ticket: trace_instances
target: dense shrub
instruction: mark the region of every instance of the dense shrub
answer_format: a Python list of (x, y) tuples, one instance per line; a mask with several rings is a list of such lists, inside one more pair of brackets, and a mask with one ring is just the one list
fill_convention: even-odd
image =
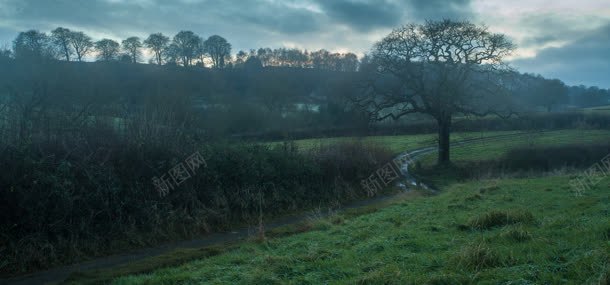
[[(475, 117), (454, 119), (451, 131), (460, 132), (500, 131), (519, 130), (556, 130), (577, 128), (582, 129), (610, 129), (610, 113), (560, 112), (562, 113), (532, 113), (506, 119), (495, 117), (487, 117), (483, 118)], [(436, 122), (424, 116), (420, 116), (407, 121), (377, 123), (369, 126), (334, 126), (328, 125), (310, 126), (303, 128), (296, 128), (272, 130), (263, 132), (234, 134), (234, 137), (254, 139), (279, 140), (288, 138), (293, 139), (320, 137), (375, 135), (390, 135), (436, 133), (438, 127)]]
[(599, 161), (610, 153), (610, 142), (605, 144), (550, 146), (544, 146), (524, 147), (513, 149), (504, 155), (497, 163), (506, 169), (513, 170), (535, 170), (548, 171), (559, 168), (564, 167), (585, 168), (590, 166)]
[[(353, 143), (324, 148), (305, 153), (299, 151), (291, 144), (280, 145), (273, 148), (266, 145), (250, 144), (206, 144), (178, 150), (152, 146), (120, 144), (90, 151), (81, 147), (5, 146), (0, 150), (0, 213), (0, 241), (1, 271), (5, 273), (45, 267), (87, 256), (108, 252), (110, 248), (124, 248), (152, 244), (165, 240), (187, 238), (200, 233), (224, 229), (231, 225), (254, 222), (262, 211), (265, 218), (296, 210), (365, 197), (366, 193), (359, 185), (359, 180), (373, 172), (378, 165), (390, 159), (389, 152), (375, 147)], [(192, 172), (191, 177), (162, 197), (156, 190), (151, 181), (154, 176), (160, 177), (195, 152), (199, 151), (207, 164)]]

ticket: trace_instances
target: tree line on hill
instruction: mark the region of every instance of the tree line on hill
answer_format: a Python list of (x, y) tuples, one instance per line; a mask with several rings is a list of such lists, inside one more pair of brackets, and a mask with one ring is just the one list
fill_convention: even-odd
[(514, 93), (521, 102), (531, 108), (540, 108), (550, 112), (556, 110), (564, 110), (569, 106), (583, 108), (606, 105), (610, 104), (610, 89), (604, 89), (594, 86), (588, 87), (583, 85), (573, 86), (568, 86), (559, 79), (547, 79), (539, 75), (524, 73), (520, 78), (518, 87)]
[[(0, 52), (0, 63), (5, 67), (0, 82), (5, 82), (0, 93), (6, 95), (0, 102), (0, 106), (26, 99), (23, 94), (38, 94), (28, 99), (44, 98), (53, 104), (45, 106), (45, 110), (50, 110), (52, 105), (72, 103), (74, 107), (93, 93), (103, 94), (104, 101), (98, 107), (118, 118), (134, 117), (134, 113), (125, 113), (119, 108), (145, 108), (145, 96), (152, 96), (151, 101), (160, 100), (162, 93), (173, 94), (171, 99), (188, 98), (186, 105), (203, 107), (196, 113), (208, 134), (227, 135), (253, 134), (266, 132), (285, 133), (312, 130), (331, 130), (361, 128), (379, 123), (366, 123), (370, 118), (350, 102), (350, 98), (361, 90), (363, 78), (378, 71), (370, 55), (365, 56), (360, 60), (353, 53), (339, 54), (322, 50), (313, 52), (283, 48), (264, 48), (231, 54), (231, 44), (221, 37), (214, 35), (205, 40), (191, 31), (181, 31), (171, 38), (159, 33), (152, 34), (143, 41), (136, 37), (129, 37), (120, 44), (110, 39), (103, 39), (96, 42), (84, 33), (59, 27), (48, 34), (33, 30), (22, 32), (14, 40), (12, 50), (6, 49)], [(535, 110), (555, 111), (566, 110), (569, 106), (588, 107), (608, 104), (610, 90), (580, 86), (567, 87), (561, 80), (545, 78), (539, 75), (516, 73), (516, 87), (510, 90), (522, 109), (530, 111)], [(71, 61), (85, 61), (94, 56), (101, 63), (88, 66), (72, 65)], [(145, 48), (152, 57), (150, 65), (134, 64), (142, 61)], [(70, 100), (60, 99), (57, 94), (67, 94), (66, 90), (74, 90)], [(41, 68), (38, 74), (29, 74), (28, 65)], [(42, 84), (48, 84), (44, 92), (35, 90)], [(64, 75), (62, 79), (52, 78), (55, 73)], [(89, 90), (85, 90), (84, 82), (89, 82)], [(163, 88), (158, 87), (160, 82), (165, 82)], [(23, 126), (34, 126), (29, 122)], [(23, 76), (19, 81), (15, 76)]]
[(59, 26), (48, 34), (35, 30), (20, 32), (13, 42), (13, 50), (5, 49), (1, 51), (0, 56), (21, 59), (53, 59), (69, 61), (84, 61), (89, 57), (93, 57), (99, 61), (118, 61), (136, 63), (143, 61), (143, 52), (146, 51), (153, 56), (147, 62), (162, 65), (170, 65), (210, 67), (219, 69), (235, 66), (243, 66), (247, 64), (269, 66), (312, 68), (340, 71), (356, 71), (359, 63), (358, 57), (353, 53), (333, 53), (323, 49), (311, 52), (294, 48), (261, 48), (247, 51), (239, 50), (234, 57), (231, 53), (233, 47), (226, 39), (218, 35), (212, 35), (206, 39), (190, 31), (180, 31), (171, 38), (161, 33), (152, 33), (145, 39), (135, 36), (128, 37), (120, 42), (106, 38), (95, 41), (82, 31), (74, 31)]

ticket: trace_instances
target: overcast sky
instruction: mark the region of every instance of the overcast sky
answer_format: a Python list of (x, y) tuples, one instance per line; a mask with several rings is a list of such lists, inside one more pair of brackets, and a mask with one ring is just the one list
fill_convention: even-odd
[(119, 40), (133, 35), (145, 38), (149, 33), (162, 32), (170, 36), (181, 30), (191, 30), (205, 37), (216, 34), (226, 37), (235, 50), (263, 47), (296, 47), (311, 50), (323, 48), (334, 51), (351, 51), (360, 55), (368, 51), (373, 43), (379, 40), (393, 28), (405, 23), (420, 22), (426, 19), (466, 19), (489, 26), (491, 31), (508, 34), (519, 47), (511, 63), (522, 72), (540, 73), (546, 77), (559, 78), (572, 85), (583, 84), (610, 88), (610, 0), (510, 0), (269, 0), (33, 0), (0, 0), (0, 45), (9, 45), (20, 30), (36, 29), (47, 32), (58, 26), (84, 31), (95, 39), (105, 37)]

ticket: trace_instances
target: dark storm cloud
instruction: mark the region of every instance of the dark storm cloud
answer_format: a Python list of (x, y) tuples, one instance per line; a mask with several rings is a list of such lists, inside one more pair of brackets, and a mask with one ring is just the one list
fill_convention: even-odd
[(144, 2), (120, 2), (114, 3), (110, 1), (95, 0), (91, 1), (51, 0), (46, 1), (24, 0), (5, 0), (3, 6), (11, 9), (10, 15), (7, 18), (9, 25), (18, 30), (22, 30), (31, 28), (43, 30), (49, 30), (58, 26), (64, 26), (85, 29), (89, 32), (113, 34), (119, 33), (126, 30), (131, 30), (139, 24), (149, 23), (154, 23), (159, 17), (161, 13), (157, 13), (146, 20), (141, 17), (141, 11), (145, 10)]
[(45, 1), (23, 0), (5, 0), (4, 6), (11, 9), (11, 15), (13, 19), (22, 22), (55, 24), (60, 23), (69, 23), (81, 26), (88, 26), (100, 28), (109, 27), (124, 27), (144, 25), (157, 25), (174, 26), (181, 23), (184, 27), (172, 27), (178, 30), (188, 28), (189, 25), (219, 21), (219, 24), (230, 25), (234, 22), (248, 23), (261, 26), (275, 31), (290, 32), (302, 32), (314, 30), (317, 26), (316, 22), (310, 12), (282, 4), (284, 2), (252, 1), (245, 1), (237, 4), (219, 1), (174, 1), (148, 0), (131, 1), (107, 0), (78, 1), (74, 0), (51, 0)]
[[(321, 23), (316, 14), (303, 8), (292, 7), (284, 2), (249, 1), (243, 1), (248, 3), (238, 5), (239, 8), (231, 7), (224, 7), (219, 9), (225, 18), (222, 24), (227, 25), (231, 25), (233, 20), (235, 24), (254, 25), (262, 29), (287, 34), (298, 34), (318, 31), (321, 27)], [(242, 25), (234, 25), (234, 28), (238, 28)]]
[(71, 0), (2, 0), (0, 4), (1, 10), (0, 14), (5, 20), (0, 20), (0, 27), (18, 30), (33, 28), (48, 30), (60, 25), (85, 29), (111, 35), (122, 35), (129, 32), (149, 32), (153, 30), (176, 31), (184, 29), (219, 30), (236, 34), (244, 33), (248, 34), (277, 33), (286, 35), (331, 31), (336, 28), (336, 24), (341, 24), (355, 31), (367, 31), (377, 28), (391, 28), (405, 21), (420, 20), (426, 18), (453, 18), (468, 14), (469, 0), (453, 0), (449, 1), (435, 0), (411, 0), (405, 1), (387, 0), (381, 1), (365, 0), (320, 0), (298, 1), (261, 0), (239, 1), (181, 0), (173, 1), (151, 0), (91, 0), (87, 1)]
[(234, 2), (229, 1), (189, 0), (166, 1), (162, 0), (92, 0), (88, 1), (70, 0), (48, 0), (44, 1), (28, 0), (1, 0), (0, 5), (0, 43), (11, 41), (19, 31), (30, 29), (49, 31), (58, 26), (84, 31), (96, 38), (103, 36), (117, 39), (133, 35), (144, 37), (151, 32), (161, 32), (172, 35), (181, 30), (191, 30), (203, 36), (219, 34), (227, 38), (238, 48), (256, 47), (260, 41), (267, 41), (266, 45), (277, 45), (273, 37), (280, 35), (298, 35), (320, 31), (322, 19), (314, 12), (295, 5), (290, 1), (276, 1), (258, 0)]
[(557, 48), (549, 48), (541, 50), (534, 58), (523, 59), (514, 61), (513, 64), (523, 71), (536, 72), (548, 77), (560, 78), (570, 84), (575, 84), (596, 85), (603, 88), (610, 88), (610, 22), (608, 24), (598, 29), (587, 32), (581, 32), (581, 36), (564, 46)]
[(388, 1), (339, 1), (317, 0), (318, 3), (331, 19), (349, 26), (357, 30), (369, 30), (380, 27), (389, 27), (394, 26), (400, 22), (404, 12), (401, 6)]
[(463, 19), (471, 17), (470, 0), (415, 0), (397, 1), (385, 0), (381, 1), (367, 0), (315, 0), (328, 16), (334, 21), (345, 24), (357, 30), (366, 31), (378, 28), (390, 28), (405, 22), (421, 21), (428, 19)]
[(433, 19), (431, 20), (446, 19), (453, 19), (460, 20), (467, 19), (473, 16), (471, 9), (471, 0), (449, 0), (451, 1), (443, 0), (408, 0), (410, 16), (420, 20)]

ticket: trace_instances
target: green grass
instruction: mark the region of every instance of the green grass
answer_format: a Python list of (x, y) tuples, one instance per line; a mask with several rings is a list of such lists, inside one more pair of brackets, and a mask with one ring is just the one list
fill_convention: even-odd
[[(575, 144), (587, 144), (607, 142), (610, 140), (610, 131), (606, 130), (579, 130), (574, 129), (566, 130), (552, 131), (527, 135), (490, 142), (477, 142), (462, 146), (452, 148), (451, 158), (453, 162), (458, 164), (462, 162), (487, 160), (500, 157), (506, 153), (511, 149), (522, 146), (551, 145), (557, 146)], [(437, 153), (432, 153), (422, 160), (422, 165), (429, 166), (435, 163), (437, 159)]]
[(114, 280), (113, 284), (378, 284), (388, 283), (395, 284), (554, 284), (560, 283), (595, 284), (602, 278), (607, 278), (610, 261), (610, 241), (607, 234), (610, 230), (608, 190), (610, 179), (606, 179), (582, 197), (575, 198), (567, 185), (568, 176), (546, 178), (475, 181), (453, 185), (440, 195), (432, 197), (419, 197), (398, 203), (369, 214), (351, 218), (334, 217), (318, 221), (318, 225), (307, 232), (286, 237), (268, 239), (263, 242), (247, 242), (226, 253), (187, 263), (181, 266), (161, 269), (148, 274), (127, 276)]
[[(610, 139), (610, 131), (606, 130), (582, 130), (572, 129), (529, 134), (514, 137), (503, 138), (498, 140), (477, 142), (451, 148), (451, 157), (452, 165), (440, 167), (436, 166), (437, 160), (437, 153), (432, 153), (423, 157), (419, 163), (419, 167), (416, 171), (427, 184), (433, 185), (439, 188), (443, 188), (459, 181), (464, 181), (464, 171), (476, 172), (481, 176), (485, 176), (487, 169), (471, 169), (477, 162), (488, 161), (504, 157), (511, 149), (530, 146), (557, 146), (578, 144), (583, 145), (601, 143), (607, 143)], [(496, 170), (490, 170), (490, 176), (502, 176), (501, 173), (492, 173)], [(604, 157), (599, 157), (600, 160)]]
[[(610, 137), (610, 131), (606, 130), (585, 130), (572, 129), (568, 130), (551, 131), (521, 136), (517, 138), (502, 139), (493, 143), (485, 142), (470, 144), (467, 146), (455, 147), (452, 154), (454, 160), (461, 160), (465, 158), (471, 160), (486, 159), (495, 156), (499, 156), (511, 148), (519, 146), (535, 144), (551, 144), (555, 145), (579, 143), (590, 143), (607, 141)], [(409, 150), (436, 145), (437, 143), (437, 134), (422, 134), (417, 135), (378, 136), (358, 137), (344, 137), (311, 139), (295, 140), (294, 142), (299, 149), (304, 150), (310, 150), (315, 148), (321, 146), (354, 141), (360, 141), (364, 143), (381, 145), (387, 148), (395, 154), (401, 153)], [(521, 131), (498, 131), (494, 132), (456, 132), (451, 134), (451, 140), (454, 142), (468, 139), (489, 137), (501, 135), (524, 133)], [(283, 142), (271, 142), (270, 145), (279, 145)], [(430, 159), (435, 160), (437, 154), (432, 154)]]
[[(347, 137), (325, 138), (311, 139), (295, 140), (294, 142), (299, 150), (310, 150), (316, 148), (317, 146), (321, 146), (354, 141), (360, 141), (366, 144), (374, 144), (381, 145), (387, 148), (391, 151), (396, 154), (406, 151), (423, 147), (431, 146), (436, 144), (437, 134), (421, 134), (418, 135), (377, 136), (357, 137)], [(466, 139), (479, 138), (493, 136), (516, 133), (520, 133), (522, 131), (499, 131), (495, 132), (456, 132), (451, 135), (451, 141), (458, 141)], [(270, 145), (279, 145), (283, 142), (271, 142)]]
[(583, 109), (584, 112), (610, 112), (610, 105), (607, 105), (603, 106), (598, 106), (594, 107), (586, 108)]
[[(416, 284), (607, 284), (610, 274), (610, 177), (606, 178), (581, 197), (575, 197), (569, 186), (570, 175), (536, 178), (484, 180), (460, 182), (452, 177), (445, 178), (441, 194), (430, 197), (418, 195), (383, 205), (344, 212), (270, 232), (264, 241), (247, 241), (210, 254), (204, 250), (181, 259), (179, 255), (159, 258), (105, 271), (73, 276), (70, 282), (74, 284), (90, 283), (137, 284)], [(608, 140), (610, 132), (593, 130), (567, 130), (550, 132), (529, 137), (511, 138), (454, 148), (453, 157), (456, 163), (494, 158), (503, 155), (509, 148), (534, 144), (553, 144), (594, 143)], [(433, 135), (368, 137), (364, 140), (379, 142), (396, 152), (429, 145)], [(338, 142), (349, 138), (297, 141), (301, 146)], [(433, 164), (436, 155), (429, 155), (423, 164)], [(481, 135), (467, 134), (459, 139)]]

